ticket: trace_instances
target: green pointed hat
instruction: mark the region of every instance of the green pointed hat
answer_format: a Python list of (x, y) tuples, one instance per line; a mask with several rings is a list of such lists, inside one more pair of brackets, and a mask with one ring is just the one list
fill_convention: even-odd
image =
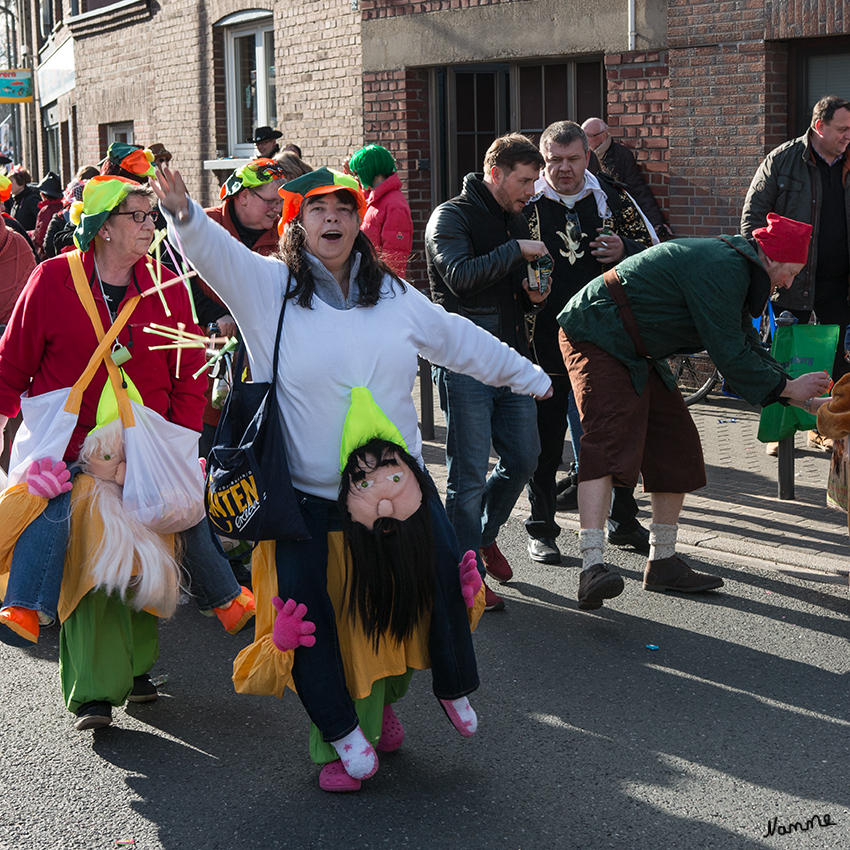
[(75, 202), (71, 205), (70, 216), (73, 223), (77, 225), (74, 235), (74, 242), (81, 251), (87, 251), (94, 237), (111, 213), (125, 198), (130, 190), (141, 184), (126, 178), (115, 176), (100, 175), (88, 180), (83, 190), (82, 201)]
[(400, 446), (407, 452), (407, 446), (399, 430), (384, 413), (374, 400), (369, 390), (365, 387), (354, 387), (351, 391), (351, 404), (347, 413), (344, 425), (340, 453), (340, 471), (344, 469), (351, 453), (375, 438), (383, 439)]
[[(119, 418), (119, 410), (117, 397), (111, 380), (107, 380), (98, 403), (96, 418), (96, 424), (92, 432), (109, 424)], [(131, 400), (143, 405), (142, 398), (137, 388), (125, 371), (121, 370), (122, 377), (126, 386), (128, 395)]]

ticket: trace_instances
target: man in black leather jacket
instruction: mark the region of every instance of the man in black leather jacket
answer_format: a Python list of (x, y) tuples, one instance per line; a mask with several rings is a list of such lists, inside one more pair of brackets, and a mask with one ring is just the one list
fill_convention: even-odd
[[(446, 309), (466, 317), (524, 355), (529, 356), (524, 316), (545, 300), (545, 295), (527, 290), (526, 263), (547, 253), (544, 243), (531, 240), (522, 209), (530, 197), (544, 159), (531, 140), (518, 134), (509, 134), (494, 141), (484, 157), (484, 174), (467, 174), (461, 194), (437, 207), (426, 228), (426, 255), (432, 298)], [(512, 570), (495, 542), (498, 532), (535, 469), (540, 448), (534, 399), (513, 394), (508, 388), (489, 387), (469, 377), (434, 366), (433, 373), (446, 423), (447, 485), (446, 508), (462, 550), (480, 552), (479, 569), (504, 582), (512, 578)], [(505, 604), (488, 587), (486, 610), (500, 610)], [(500, 459), (488, 478), (491, 441)]]

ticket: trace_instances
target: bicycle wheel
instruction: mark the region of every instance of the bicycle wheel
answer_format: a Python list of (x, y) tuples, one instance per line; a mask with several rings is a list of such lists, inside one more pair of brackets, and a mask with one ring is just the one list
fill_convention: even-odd
[(706, 351), (695, 354), (687, 355), (678, 355), (668, 358), (668, 362), (686, 403), (689, 406), (705, 398), (720, 378), (719, 372)]

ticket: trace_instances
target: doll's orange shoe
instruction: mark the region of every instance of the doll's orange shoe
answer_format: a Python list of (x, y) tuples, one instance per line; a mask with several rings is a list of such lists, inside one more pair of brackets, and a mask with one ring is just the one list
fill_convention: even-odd
[(8, 627), (18, 635), (34, 643), (37, 642), (39, 631), (38, 614), (35, 610), (12, 606), (0, 609), (0, 623)]
[(215, 614), (221, 622), (228, 633), (237, 634), (249, 620), (255, 616), (256, 607), (254, 596), (248, 588), (241, 586), (242, 593), (226, 608), (213, 608)]

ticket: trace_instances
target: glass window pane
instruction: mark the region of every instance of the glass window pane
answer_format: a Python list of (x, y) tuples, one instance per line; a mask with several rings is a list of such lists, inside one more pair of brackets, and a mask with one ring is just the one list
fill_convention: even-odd
[(806, 111), (810, 117), (814, 106), (820, 98), (830, 94), (848, 98), (850, 91), (850, 54), (839, 54), (837, 55), (824, 55), (810, 57), (808, 62), (807, 97)]
[(476, 93), (477, 131), (490, 134), (494, 137), (499, 134), (495, 133), (496, 126), (495, 78), (493, 73), (478, 73), (476, 77)]
[(254, 34), (234, 38), (234, 63), (236, 82), (236, 132), (237, 143), (243, 143), (252, 139), (253, 129), (258, 124), (257, 97), (256, 39)]
[(268, 113), (263, 123), (273, 127), (277, 127), (276, 90), (276, 74), (274, 48), (274, 37), (272, 31), (267, 31), (263, 33), (264, 43), (264, 49), (266, 76), (266, 91), (267, 109)]
[[(459, 183), (461, 183), (466, 174), (479, 171), (483, 157), (479, 161), (476, 155), (475, 142), (475, 135), (463, 135), (457, 137), (456, 143), (457, 155), (457, 171)], [(453, 194), (461, 190), (461, 185), (452, 188)]]
[(604, 102), (602, 62), (597, 61), (593, 62), (576, 63), (576, 119), (580, 124), (591, 117), (604, 118)]
[(544, 65), (544, 86), (545, 108), (543, 127), (555, 122), (569, 119), (569, 110), (568, 65)]
[(542, 66), (524, 66), (519, 69), (520, 124), (523, 131), (528, 130), (530, 131), (544, 129), (542, 90)]
[(474, 91), (475, 75), (468, 73), (458, 73), (455, 77), (457, 128), (457, 132), (471, 132), (475, 130), (475, 96)]

